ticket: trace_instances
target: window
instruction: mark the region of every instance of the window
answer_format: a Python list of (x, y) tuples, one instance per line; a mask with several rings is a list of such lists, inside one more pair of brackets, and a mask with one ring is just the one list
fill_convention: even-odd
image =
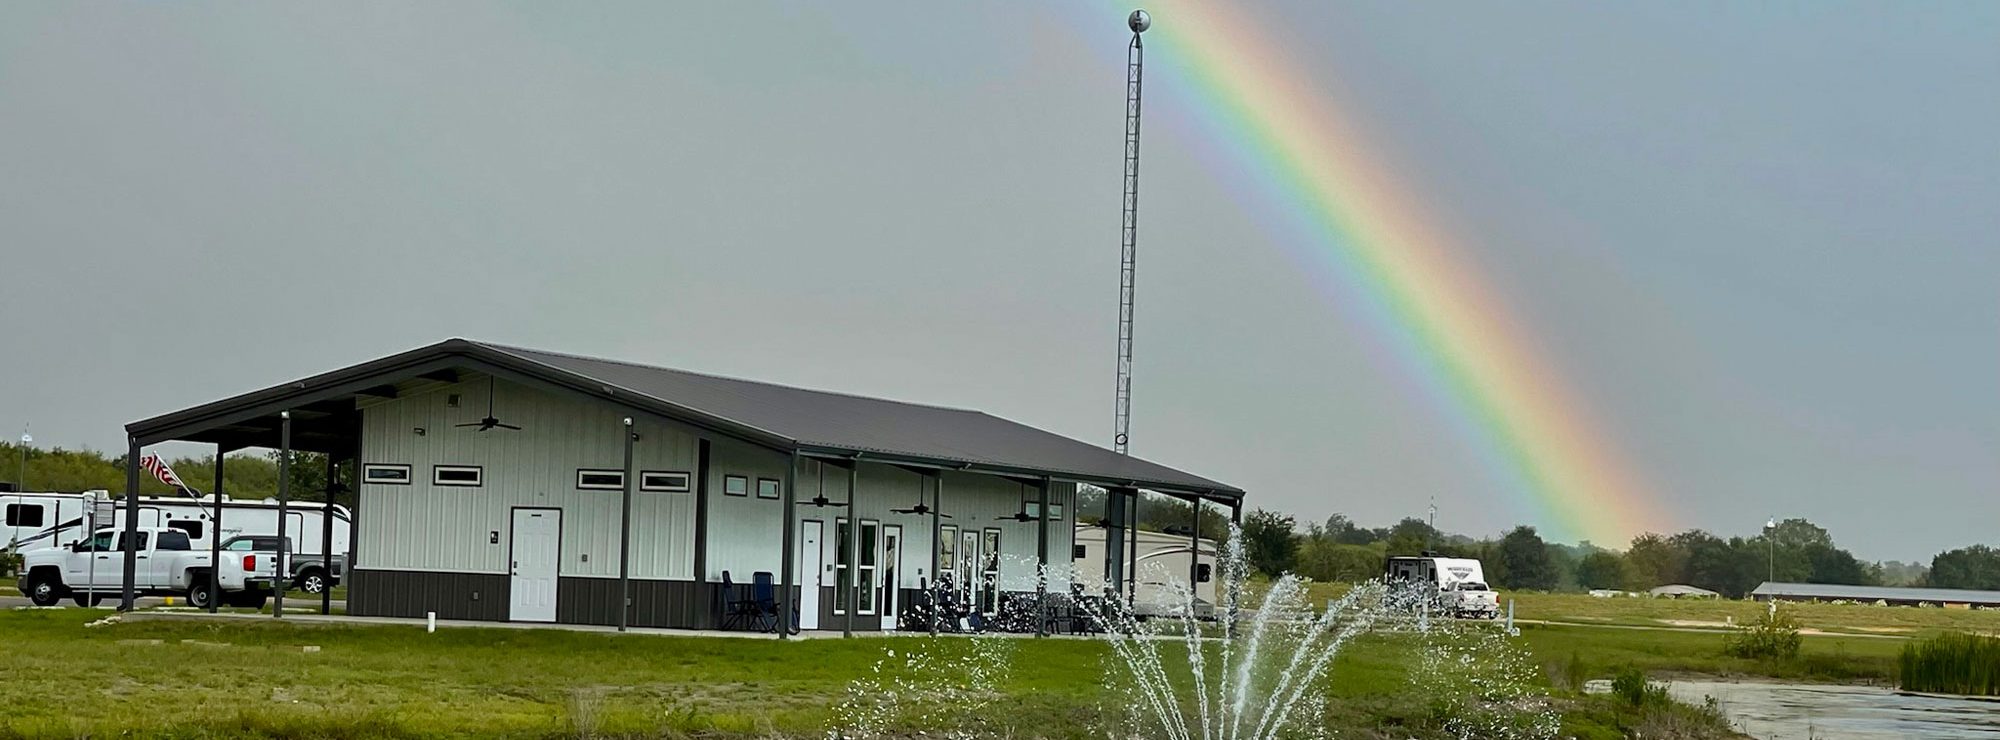
[(606, 469), (578, 469), (577, 474), (576, 485), (577, 489), (602, 490), (620, 490), (624, 488), (625, 476), (623, 471)]
[[(940, 535), (938, 543), (939, 552), (937, 577), (941, 580), (948, 580), (947, 575), (954, 572), (956, 568), (956, 547), (958, 528), (954, 525), (941, 525), (940, 530)], [(947, 583), (941, 585), (951, 585)]]
[(260, 552), (272, 552), (278, 549), (279, 538), (270, 536), (236, 537), (222, 545), (223, 550), (247, 552), (255, 551)]
[(864, 519), (861, 523), (859, 549), (859, 569), (855, 586), (858, 590), (858, 612), (865, 615), (876, 614), (876, 579), (879, 561), (878, 544), (879, 522)]
[(742, 497), (749, 495), (749, 485), (747, 477), (738, 475), (725, 475), (724, 480), (723, 491), (725, 495)]
[(833, 614), (846, 614), (846, 602), (844, 589), (846, 585), (847, 571), (850, 565), (849, 530), (850, 524), (848, 519), (836, 519), (836, 530), (833, 544), (835, 551)]
[(1064, 515), (1064, 504), (1053, 502), (1049, 506), (1049, 516), (1051, 520), (1061, 520)]
[(641, 475), (641, 490), (661, 492), (691, 492), (691, 474), (683, 471), (643, 471)]
[(167, 523), (167, 526), (185, 532), (186, 536), (198, 539), (202, 537), (202, 533), (204, 529), (204, 522), (196, 520), (175, 520)]
[(776, 499), (780, 498), (780, 481), (768, 478), (759, 478), (757, 484), (757, 497), (761, 499)]
[(408, 485), (411, 481), (411, 466), (401, 464), (366, 464), (364, 468), (363, 482), (369, 484)]
[(5, 508), (5, 521), (8, 526), (23, 527), (39, 527), (44, 526), (44, 506), (36, 504), (7, 504)]
[(1212, 579), (1212, 569), (1211, 564), (1206, 563), (1202, 563), (1197, 565), (1197, 582), (1202, 583), (1210, 582)]
[[(126, 539), (122, 531), (110, 530), (99, 530), (89, 543), (78, 543), (88, 552), (123, 552)], [(144, 532), (137, 533), (138, 550), (144, 551), (148, 540), (148, 533)], [(120, 545), (115, 550), (112, 545), (115, 539)]]
[[(1024, 514), (1032, 519), (1040, 519), (1040, 501), (1027, 501), (1024, 505)], [(1053, 521), (1062, 519), (1063, 514), (1063, 505), (1052, 501), (1049, 505), (1049, 519)]]
[(999, 606), (1000, 584), (1000, 557), (1001, 531), (997, 529), (985, 529), (984, 533), (982, 570), (979, 597), (980, 612), (990, 614), (996, 612)]
[(161, 531), (158, 543), (158, 549), (164, 551), (186, 551), (191, 550), (189, 539), (186, 533), (179, 531)]
[(482, 485), (483, 473), (483, 468), (478, 466), (459, 466), (437, 465), (433, 467), (433, 485), (442, 486), (475, 487)]
[(1072, 560), (1082, 560), (1088, 558), (1088, 549), (1086, 545), (1073, 545)]

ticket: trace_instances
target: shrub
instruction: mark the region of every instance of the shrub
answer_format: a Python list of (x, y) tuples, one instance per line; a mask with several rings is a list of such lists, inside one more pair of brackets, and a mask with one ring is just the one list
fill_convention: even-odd
[(1729, 655), (1742, 658), (1791, 660), (1797, 657), (1801, 646), (1800, 623), (1790, 611), (1775, 608), (1767, 611), (1754, 622), (1728, 637), (1725, 642), (1725, 652)]
[(1619, 671), (1612, 680), (1612, 694), (1630, 706), (1636, 708), (1672, 704), (1671, 699), (1665, 687), (1650, 683), (1643, 672), (1636, 668), (1628, 667)]
[(1900, 656), (1899, 684), (1904, 690), (1991, 696), (2000, 694), (2000, 638), (1960, 633), (1948, 633), (1925, 641), (1906, 644)]

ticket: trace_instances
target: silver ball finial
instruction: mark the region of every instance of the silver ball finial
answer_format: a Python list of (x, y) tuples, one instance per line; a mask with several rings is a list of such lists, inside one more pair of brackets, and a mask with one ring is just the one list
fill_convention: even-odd
[(1134, 10), (1128, 17), (1128, 27), (1136, 34), (1145, 32), (1150, 26), (1150, 15), (1142, 9), (1138, 10)]

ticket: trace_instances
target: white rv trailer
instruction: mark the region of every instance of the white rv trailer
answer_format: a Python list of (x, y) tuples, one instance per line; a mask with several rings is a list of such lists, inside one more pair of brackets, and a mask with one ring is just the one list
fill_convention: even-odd
[[(82, 540), (91, 527), (123, 526), (125, 515), (124, 503), (103, 490), (76, 493), (0, 493), (0, 547), (27, 550), (53, 546), (66, 546)], [(215, 497), (143, 496), (139, 499), (139, 527), (170, 527), (187, 532), (193, 550), (206, 551), (215, 532), (210, 520)], [(223, 540), (243, 535), (276, 536), (279, 506), (275, 499), (241, 500), (222, 497)], [(330, 507), (320, 502), (289, 502), (285, 532), (296, 554), (309, 555), (323, 552), (323, 521)], [(333, 505), (332, 552), (343, 556), (347, 551), (350, 531), (349, 514), (344, 507)]]
[[(1133, 610), (1139, 616), (1159, 616), (1173, 613), (1183, 602), (1180, 590), (1187, 587), (1191, 550), (1189, 535), (1139, 530), (1136, 534), (1137, 563)], [(1093, 525), (1081, 524), (1074, 527), (1073, 565), (1075, 582), (1089, 592), (1099, 592), (1107, 588), (1105, 553), (1108, 529)], [(1209, 617), (1216, 602), (1216, 541), (1203, 538), (1198, 540), (1199, 559), (1195, 561), (1197, 573), (1193, 591), (1197, 616)]]

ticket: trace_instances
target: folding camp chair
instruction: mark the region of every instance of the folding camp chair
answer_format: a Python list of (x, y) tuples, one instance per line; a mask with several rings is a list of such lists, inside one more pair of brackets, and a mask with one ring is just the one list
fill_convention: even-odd
[(749, 629), (758, 616), (758, 602), (753, 598), (743, 598), (739, 586), (733, 582), (732, 574), (726, 570), (722, 574), (723, 579), (719, 598), (718, 611), (722, 612), (719, 621), (719, 627), (724, 630)]
[[(759, 630), (765, 632), (777, 632), (779, 611), (773, 574), (769, 572), (760, 571), (753, 574), (752, 596), (751, 600), (754, 606), (751, 618)], [(795, 604), (792, 608), (792, 618), (789, 623), (791, 634), (796, 634), (800, 631), (797, 608)]]

